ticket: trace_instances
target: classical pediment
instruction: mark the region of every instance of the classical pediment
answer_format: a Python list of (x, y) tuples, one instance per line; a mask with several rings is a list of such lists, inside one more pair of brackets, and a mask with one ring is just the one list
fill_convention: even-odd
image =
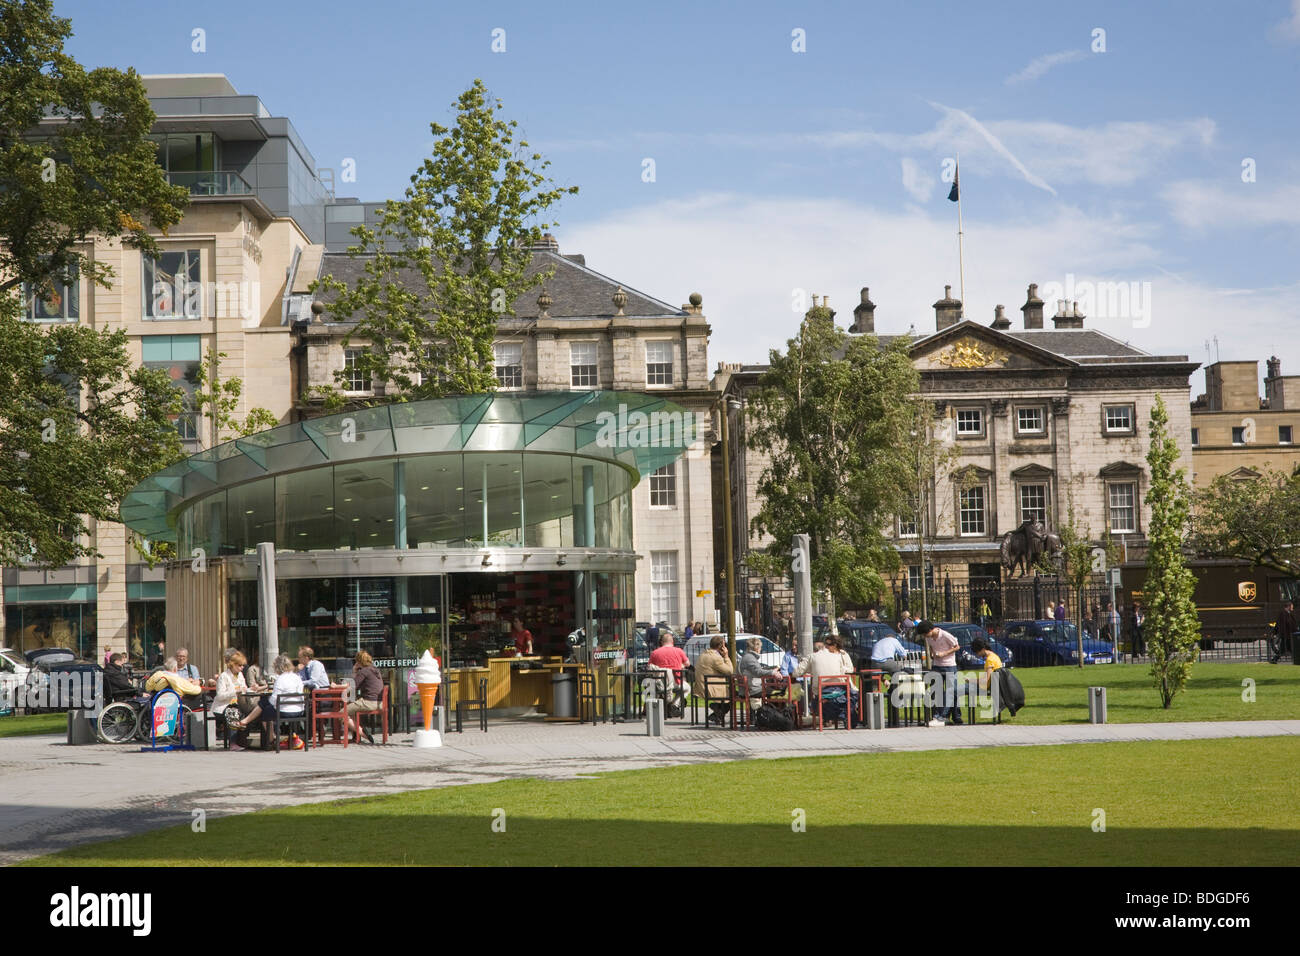
[(1016, 369), (1059, 369), (1077, 365), (1073, 361), (1011, 337), (981, 324), (965, 321), (918, 341), (912, 346), (911, 355), (917, 369), (929, 371), (996, 371)]
[(1013, 479), (1018, 481), (1050, 479), (1053, 475), (1053, 471), (1045, 466), (1031, 463), (1016, 469), (1012, 470), (1010, 474)]
[(1099, 476), (1103, 478), (1129, 478), (1140, 477), (1143, 473), (1141, 467), (1131, 463), (1122, 461), (1110, 463), (1099, 470)]
[(1261, 477), (1261, 473), (1255, 469), (1247, 466), (1242, 466), (1227, 474), (1226, 477), (1232, 480), (1237, 481), (1257, 480)]

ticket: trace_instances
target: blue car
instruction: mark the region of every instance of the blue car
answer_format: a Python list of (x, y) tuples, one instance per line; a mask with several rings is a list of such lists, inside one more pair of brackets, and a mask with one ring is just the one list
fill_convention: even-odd
[[(1012, 621), (1005, 622), (1002, 643), (1014, 653), (1018, 666), (1047, 666), (1079, 663), (1077, 655), (1079, 634), (1076, 624), (1045, 619)], [(1114, 643), (1086, 636), (1083, 640), (1083, 664), (1106, 664), (1115, 662)]]
[(888, 636), (898, 638), (905, 651), (912, 653), (920, 653), (925, 649), (920, 645), (904, 639), (887, 623), (852, 620), (842, 620), (837, 622), (838, 631), (844, 646), (844, 650), (848, 652), (856, 667), (870, 667), (871, 654), (876, 642)]
[(983, 660), (976, 657), (970, 652), (971, 641), (976, 637), (982, 638), (989, 649), (998, 656), (1004, 667), (1014, 667), (1015, 655), (1011, 648), (992, 638), (985, 629), (976, 624), (957, 622), (939, 622), (937, 626), (953, 635), (961, 645), (957, 654), (959, 667), (966, 669), (982, 669), (984, 665)]

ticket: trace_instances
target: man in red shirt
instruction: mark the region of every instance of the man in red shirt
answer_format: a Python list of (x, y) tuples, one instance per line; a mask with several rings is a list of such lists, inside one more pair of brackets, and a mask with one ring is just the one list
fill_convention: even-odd
[(660, 646), (650, 653), (649, 662), (652, 666), (671, 671), (676, 685), (668, 694), (670, 704), (675, 703), (679, 706), (683, 703), (683, 696), (680, 688), (683, 680), (682, 669), (689, 665), (689, 659), (683, 650), (675, 646), (673, 634), (665, 631), (660, 637)]

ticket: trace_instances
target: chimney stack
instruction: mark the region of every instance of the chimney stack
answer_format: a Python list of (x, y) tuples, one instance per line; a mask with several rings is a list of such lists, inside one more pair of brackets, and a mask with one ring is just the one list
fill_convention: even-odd
[(951, 285), (945, 285), (945, 293), (944, 298), (934, 303), (934, 307), (936, 314), (936, 330), (941, 331), (954, 325), (961, 321), (962, 307), (961, 301), (951, 297)]
[(1272, 356), (1266, 361), (1267, 373), (1267, 378), (1274, 379), (1281, 377), (1280, 364), (1280, 359), (1276, 356)]
[(866, 286), (860, 290), (860, 304), (853, 309), (854, 321), (849, 331), (866, 334), (874, 334), (874, 312), (875, 306), (869, 298), (869, 290)]
[(995, 306), (995, 315), (994, 320), (991, 325), (992, 328), (1004, 331), (1011, 327), (1011, 323), (1004, 313), (1004, 306), (1000, 304)]
[(1079, 311), (1077, 301), (1070, 304), (1068, 309), (1064, 300), (1058, 300), (1058, 312), (1053, 318), (1054, 324), (1057, 329), (1083, 329), (1083, 320), (1087, 317)]
[(1029, 284), (1027, 292), (1027, 299), (1021, 310), (1024, 316), (1024, 329), (1043, 329), (1043, 302), (1037, 295), (1037, 284)]

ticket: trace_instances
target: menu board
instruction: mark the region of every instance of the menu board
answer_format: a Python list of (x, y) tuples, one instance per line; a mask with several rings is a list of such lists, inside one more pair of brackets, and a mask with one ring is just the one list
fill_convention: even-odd
[(392, 602), (392, 580), (388, 578), (357, 579), (350, 582), (348, 601), (345, 613), (346, 641), (348, 645), (364, 647), (385, 642), (389, 636)]

